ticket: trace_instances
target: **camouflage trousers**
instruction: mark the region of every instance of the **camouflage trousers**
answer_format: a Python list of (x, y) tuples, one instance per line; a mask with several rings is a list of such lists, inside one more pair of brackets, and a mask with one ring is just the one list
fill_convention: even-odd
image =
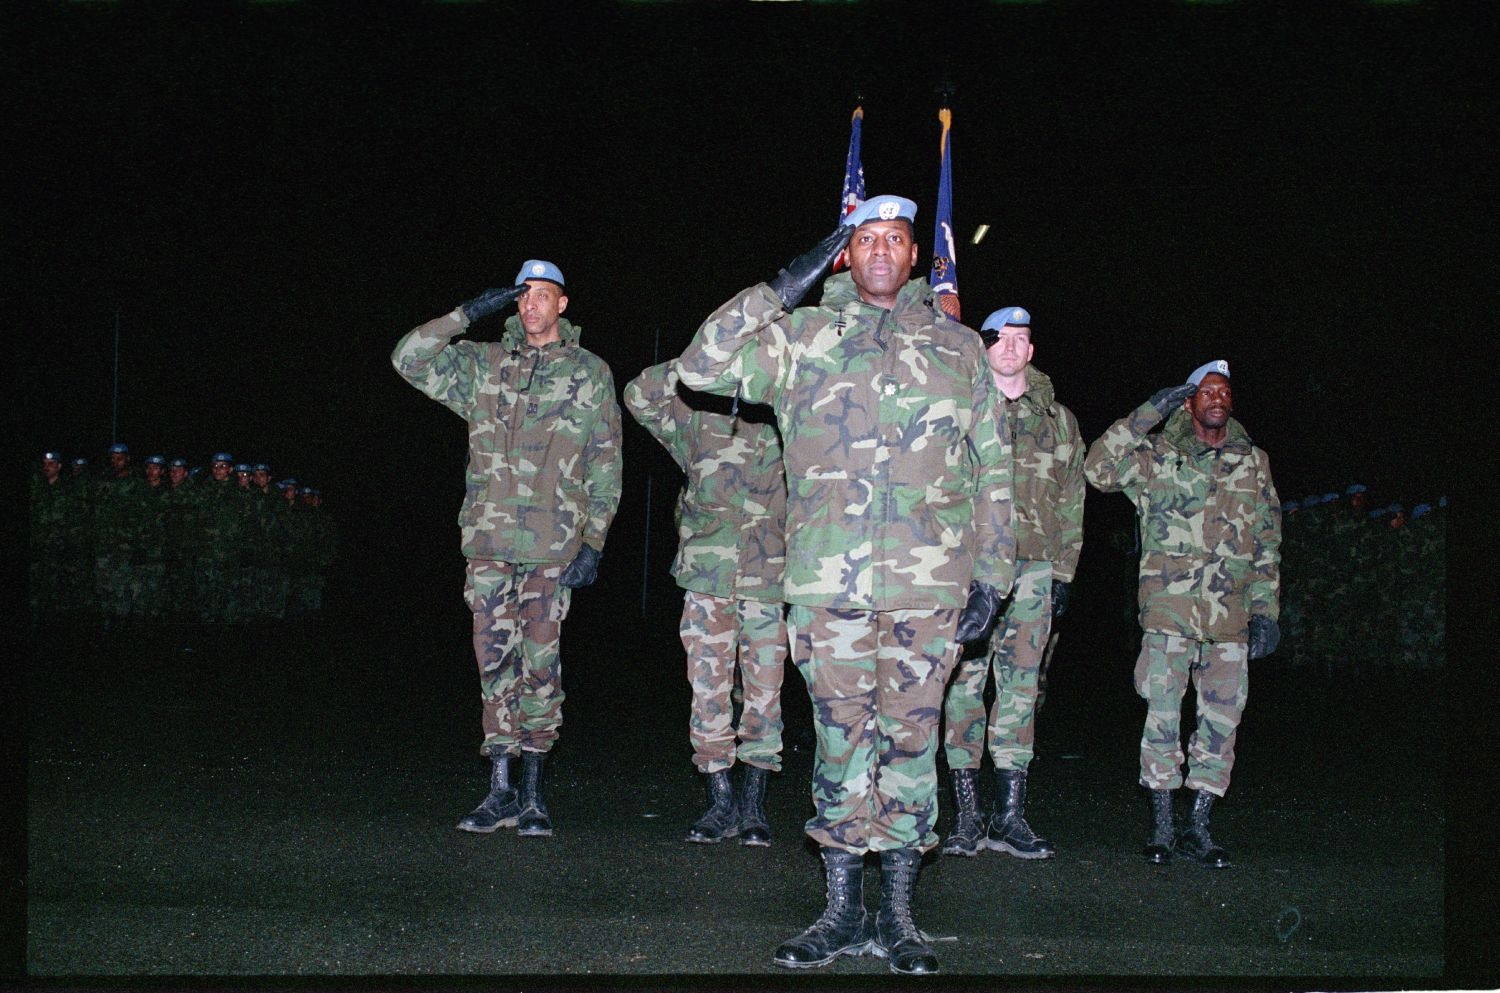
[(812, 789), (814, 815), (805, 825), (806, 832), (817, 844), (853, 852), (916, 848), (926, 852), (939, 842), (934, 829), (938, 812), (936, 753), (943, 692), (960, 648), (954, 639), (959, 609), (878, 611), (792, 606), (787, 611), (793, 658), (808, 687), (813, 707), (816, 736)]
[(517, 564), (486, 560), (468, 560), (464, 596), (473, 614), (473, 643), (481, 684), (483, 741), (480, 750), (482, 755), (517, 754), (521, 751), (548, 752), (555, 744), (561, 724), (564, 695), (561, 684), (560, 628), (570, 606), (571, 590), (557, 585), (565, 564)]
[[(685, 591), (680, 631), (692, 694), (689, 728), (695, 766), (704, 774), (725, 770), (737, 761), (775, 771), (781, 770), (782, 722), (780, 693), (788, 647), (783, 605)], [(743, 694), (739, 727), (735, 729), (732, 698), (737, 670)]]
[[(1162, 633), (1146, 632), (1134, 671), (1135, 690), (1149, 704), (1140, 746), (1140, 784), (1150, 789), (1175, 789), (1183, 785), (1222, 797), (1227, 791), (1234, 759), (1235, 737), (1248, 696), (1248, 646), (1244, 643), (1211, 643)], [(1181, 772), (1184, 761), (1180, 726), (1183, 700), (1190, 679), (1196, 689), (1196, 727), (1187, 749), (1188, 771), (1185, 784)]]
[(97, 554), (95, 561), (95, 602), (100, 613), (107, 617), (123, 618), (129, 616), (134, 610), (139, 591), (139, 580), (133, 567), (132, 556), (128, 553)]
[(235, 578), (239, 569), (233, 562), (214, 558), (200, 558), (196, 564), (195, 585), (196, 608), (199, 620), (204, 623), (216, 623), (229, 620), (234, 612), (233, 602), (235, 590)]
[[(1026, 771), (1034, 753), (1034, 734), (1041, 668), (1050, 631), (1053, 574), (1050, 561), (1017, 562), (1017, 579), (1013, 597), (992, 633), (987, 653), (971, 658), (961, 658), (947, 692), (944, 709), (944, 754), (950, 769), (979, 769), (987, 736), (990, 755), (996, 769)], [(985, 725), (984, 691), (991, 672), (995, 680), (995, 696)]]
[(135, 590), (132, 603), (132, 611), (136, 616), (151, 619), (159, 619), (166, 614), (165, 587), (165, 566), (163, 561), (158, 558), (136, 562), (133, 567), (135, 575), (133, 584)]

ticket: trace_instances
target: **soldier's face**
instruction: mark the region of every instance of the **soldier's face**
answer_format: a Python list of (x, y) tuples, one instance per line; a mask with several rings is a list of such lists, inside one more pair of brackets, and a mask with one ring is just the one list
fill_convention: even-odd
[(518, 311), (523, 328), (529, 337), (549, 337), (556, 332), (560, 315), (565, 311), (569, 299), (556, 284), (542, 280), (527, 280), (528, 291), (518, 301)]
[(250, 482), (250, 473), (246, 472), (236, 472), (236, 484), (242, 489), (248, 489)]
[(1202, 427), (1215, 429), (1224, 427), (1233, 411), (1231, 387), (1227, 378), (1217, 373), (1210, 373), (1204, 377), (1195, 393), (1184, 403), (1193, 420)]
[(153, 463), (148, 463), (145, 467), (144, 473), (148, 481), (154, 485), (160, 481), (162, 474), (162, 468), (159, 464)]
[(288, 487), (283, 490), (285, 500), (290, 504), (294, 504), (297, 502), (298, 492), (295, 487)]
[(1034, 348), (1030, 340), (1030, 328), (1007, 325), (999, 329), (997, 341), (987, 348), (987, 358), (991, 369), (1002, 376), (1015, 376), (1025, 368), (1033, 356)]
[(180, 485), (187, 476), (187, 471), (186, 467), (180, 466), (171, 466), (168, 471), (168, 475), (169, 479), (174, 486)]
[(47, 479), (55, 479), (60, 475), (62, 464), (59, 460), (51, 459), (43, 459), (43, 472)]
[(252, 476), (254, 484), (259, 488), (264, 489), (269, 485), (269, 472), (265, 470), (256, 470)]
[(859, 225), (847, 247), (851, 276), (862, 297), (868, 300), (892, 297), (906, 283), (917, 260), (917, 248), (909, 221), (897, 220), (875, 220)]
[(211, 467), (212, 477), (216, 480), (221, 482), (227, 480), (231, 474), (232, 468), (229, 463), (221, 462), (214, 462)]
[(113, 471), (117, 473), (122, 473), (128, 467), (129, 458), (126, 453), (116, 452), (109, 453), (109, 460)]

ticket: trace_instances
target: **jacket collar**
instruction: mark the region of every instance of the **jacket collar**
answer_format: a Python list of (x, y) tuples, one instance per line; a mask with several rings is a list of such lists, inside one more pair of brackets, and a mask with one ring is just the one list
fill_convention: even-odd
[[(519, 315), (513, 314), (506, 320), (504, 333), (501, 338), (501, 344), (507, 350), (516, 350), (525, 344), (526, 339)], [(558, 326), (561, 343), (566, 346), (578, 346), (582, 328), (574, 325), (565, 318), (560, 316)]]

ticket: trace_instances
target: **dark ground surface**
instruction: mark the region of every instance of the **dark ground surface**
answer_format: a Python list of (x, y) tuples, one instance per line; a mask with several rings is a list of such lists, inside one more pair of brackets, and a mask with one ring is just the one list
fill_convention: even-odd
[[(776, 843), (769, 849), (687, 845), (679, 839), (703, 802), (686, 741), (686, 700), (670, 592), (646, 619), (585, 591), (565, 629), (566, 729), (552, 760), (548, 799), (558, 831), (549, 839), (461, 834), (452, 825), (482, 796), (487, 766), (476, 754), (478, 719), (464, 613), (454, 589), (429, 592), (412, 589), (330, 606), (318, 624), (224, 633), (190, 653), (174, 652), (172, 631), (58, 634), (29, 673), (25, 966), (33, 984), (63, 986), (108, 977), (233, 986), (278, 977), (402, 984), (413, 977), (533, 988), (590, 985), (758, 987), (889, 980), (883, 961), (847, 958), (809, 976), (775, 969), (770, 952), (821, 910), (821, 868), (799, 831), (807, 814), (811, 737), (804, 685), (788, 670), (786, 767), (768, 796)], [(1129, 690), (1130, 657), (1086, 643), (1087, 612), (1058, 652), (1032, 773), (1031, 822), (1058, 845), (1056, 860), (1030, 864), (989, 852), (975, 860), (929, 857), (917, 890), (917, 922), (937, 937), (944, 976), (975, 986), (1175, 986), (1394, 989), (1453, 988), (1452, 937), (1445, 943), (1445, 837), (1442, 736), (1396, 737), (1388, 729), (1410, 693), (1410, 681), (1372, 682), (1333, 695), (1309, 677), (1266, 662), (1255, 667), (1232, 793), (1216, 810), (1215, 834), (1236, 859), (1228, 871), (1142, 862), (1148, 810), (1134, 783), (1140, 705)]]

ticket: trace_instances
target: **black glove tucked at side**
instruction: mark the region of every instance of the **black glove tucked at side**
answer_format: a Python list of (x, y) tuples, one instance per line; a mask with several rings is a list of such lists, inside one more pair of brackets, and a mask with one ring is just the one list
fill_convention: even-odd
[(569, 588), (579, 588), (588, 586), (596, 581), (599, 563), (602, 557), (601, 553), (585, 543), (573, 560), (564, 570), (559, 579), (559, 585)]
[(1069, 602), (1071, 582), (1054, 581), (1052, 588), (1052, 605), (1051, 618), (1054, 622), (1066, 612)]
[(832, 233), (824, 238), (812, 249), (796, 258), (783, 269), (768, 284), (787, 310), (793, 309), (811, 287), (831, 265), (850, 240), (854, 230), (853, 225), (842, 225)]
[(961, 613), (955, 639), (962, 643), (978, 641), (988, 636), (998, 617), (1003, 599), (998, 590), (988, 584), (972, 581), (967, 601)]
[(1253, 615), (1249, 621), (1249, 659), (1256, 660), (1268, 656), (1276, 650), (1281, 636), (1278, 622), (1273, 619), (1260, 615)]
[(475, 298), (460, 305), (459, 309), (471, 324), (480, 319), (501, 310), (527, 292), (529, 287), (526, 283), (503, 289), (495, 288), (489, 289)]
[(1195, 394), (1197, 390), (1197, 385), (1190, 383), (1185, 383), (1179, 386), (1165, 388), (1153, 394), (1149, 402), (1163, 418), (1181, 406), (1184, 401)]

